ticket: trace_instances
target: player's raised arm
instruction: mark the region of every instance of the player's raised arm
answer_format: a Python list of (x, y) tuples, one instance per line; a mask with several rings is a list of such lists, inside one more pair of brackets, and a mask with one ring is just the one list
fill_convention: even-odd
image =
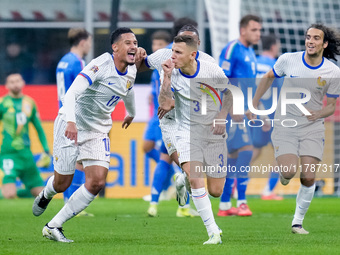
[[(251, 105), (247, 106), (250, 108), (255, 107), (253, 108), (257, 109), (261, 98), (268, 89), (272, 84), (275, 78), (275, 74), (274, 74), (273, 70), (270, 70), (262, 77), (258, 86)], [(248, 109), (246, 113), (246, 116), (249, 118), (247, 119), (252, 119), (256, 118), (256, 115), (255, 115)]]
[(172, 109), (174, 108), (173, 92), (171, 90), (171, 75), (173, 68), (174, 70), (174, 65), (171, 60), (172, 59), (167, 59), (162, 65), (162, 66), (164, 73), (164, 77), (160, 92), (159, 97), (158, 99), (159, 103), (158, 115), (160, 119), (168, 112)]

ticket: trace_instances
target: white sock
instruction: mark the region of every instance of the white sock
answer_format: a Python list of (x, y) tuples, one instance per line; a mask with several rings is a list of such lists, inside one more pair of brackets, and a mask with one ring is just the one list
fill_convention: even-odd
[(231, 202), (220, 202), (219, 207), (220, 210), (227, 210), (231, 209), (232, 205)]
[(197, 211), (202, 219), (207, 230), (209, 236), (214, 233), (219, 233), (219, 229), (215, 221), (211, 205), (211, 203), (205, 188), (201, 188), (197, 189), (192, 189), (192, 199), (196, 207)]
[(88, 191), (83, 184), (74, 192), (68, 201), (64, 206), (57, 214), (48, 224), (49, 227), (58, 227), (56, 228), (62, 227), (62, 224), (66, 222), (68, 220), (75, 216), (82, 211), (94, 200), (95, 196)]
[(54, 195), (57, 194), (57, 193), (54, 188), (53, 186), (54, 176), (53, 174), (49, 179), (47, 183), (45, 188), (44, 189), (44, 196), (46, 199), (50, 199), (53, 198)]
[(296, 207), (294, 217), (292, 223), (292, 225), (302, 225), (303, 220), (306, 213), (313, 198), (315, 190), (315, 185), (314, 183), (311, 187), (307, 187), (301, 184), (300, 188), (297, 195), (296, 202)]
[(247, 200), (246, 199), (244, 200), (237, 200), (237, 207), (238, 207), (242, 204), (247, 204)]
[(267, 196), (271, 195), (272, 192), (271, 192), (269, 188), (269, 185), (268, 182), (264, 189), (262, 194), (263, 196)]

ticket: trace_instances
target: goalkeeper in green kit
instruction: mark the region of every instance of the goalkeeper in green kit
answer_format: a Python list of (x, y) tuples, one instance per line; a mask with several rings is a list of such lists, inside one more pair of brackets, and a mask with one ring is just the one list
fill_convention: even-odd
[[(43, 188), (44, 184), (30, 149), (29, 128), (29, 122), (32, 123), (37, 131), (40, 141), (44, 150), (37, 164), (42, 167), (47, 167), (51, 163), (51, 159), (49, 155), (49, 149), (45, 134), (42, 127), (35, 101), (22, 93), (25, 82), (19, 73), (12, 73), (6, 77), (6, 87), (9, 91), (8, 94), (0, 98), (0, 119), (2, 126), (2, 140), (0, 156), (0, 167), (4, 175), (1, 189), (3, 197), (8, 199), (17, 197), (37, 196)], [(17, 177), (24, 183), (26, 189), (16, 191), (16, 181)]]

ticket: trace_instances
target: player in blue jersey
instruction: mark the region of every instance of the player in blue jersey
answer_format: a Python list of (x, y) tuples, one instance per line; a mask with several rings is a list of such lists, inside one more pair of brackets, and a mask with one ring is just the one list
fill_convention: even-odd
[[(149, 102), (153, 105), (153, 117), (149, 120), (144, 136), (143, 150), (149, 158), (151, 158), (157, 163), (158, 163), (160, 155), (159, 149), (161, 145), (162, 141), (162, 137), (161, 132), (159, 125), (159, 120), (157, 115), (158, 107), (158, 99), (160, 83), (160, 77), (158, 71), (154, 70), (151, 77), (151, 83), (152, 89)], [(165, 48), (171, 41), (171, 34), (164, 30), (160, 30), (152, 33), (152, 51), (154, 52), (161, 48)]]
[[(218, 216), (227, 216), (231, 215), (246, 216), (251, 216), (252, 214), (247, 204), (245, 195), (248, 181), (248, 174), (240, 171), (244, 167), (249, 166), (253, 152), (253, 148), (250, 134), (250, 130), (244, 115), (236, 115), (230, 114), (227, 119), (228, 121), (227, 125), (228, 137), (227, 141), (228, 151), (228, 166), (232, 169), (236, 167), (237, 171), (236, 175), (230, 172), (227, 177), (219, 208)], [(240, 34), (239, 39), (229, 42), (222, 51), (220, 56), (219, 63), (232, 84), (241, 88), (245, 99), (247, 96), (247, 91), (248, 87), (252, 87), (255, 92), (256, 66), (256, 57), (253, 49), (251, 46), (257, 44), (261, 35), (262, 21), (260, 17), (253, 15), (245, 15), (240, 22)], [(230, 200), (235, 177), (237, 177), (237, 187), (238, 195), (237, 208), (232, 207)], [(245, 109), (248, 109), (247, 104), (247, 100), (245, 100)], [(235, 124), (237, 122), (242, 124)]]
[[(275, 35), (267, 35), (261, 37), (262, 47), (263, 51), (261, 55), (257, 56), (257, 85), (260, 78), (266, 73), (273, 68), (274, 65), (278, 56), (280, 45)], [(260, 156), (262, 148), (272, 142), (270, 137), (273, 129), (269, 122), (265, 125), (261, 128), (252, 128), (251, 132), (254, 149), (253, 150), (253, 155), (251, 164)], [(279, 174), (275, 172), (271, 172), (269, 180), (263, 191), (261, 198), (263, 200), (282, 200), (284, 197), (276, 195), (273, 191), (277, 183), (279, 178)], [(265, 94), (261, 99), (262, 104), (264, 109), (270, 109), (272, 105), (272, 90), (268, 90)], [(283, 79), (276, 79), (271, 87), (277, 87), (277, 96), (278, 96), (282, 83)], [(270, 119), (274, 119), (274, 112), (268, 116)]]
[[(63, 101), (65, 94), (78, 74), (82, 71), (85, 66), (85, 62), (83, 59), (88, 53), (90, 51), (92, 44), (92, 37), (85, 29), (81, 28), (71, 28), (68, 32), (68, 39), (71, 47), (70, 52), (63, 56), (59, 62), (56, 71), (56, 75), (58, 92), (59, 108), (63, 107)], [(77, 169), (80, 169), (75, 171), (72, 183), (68, 189), (64, 193), (64, 198), (65, 204), (71, 196), (85, 181), (85, 174), (83, 171), (82, 165), (77, 164)], [(93, 215), (84, 211), (79, 215), (93, 216)]]

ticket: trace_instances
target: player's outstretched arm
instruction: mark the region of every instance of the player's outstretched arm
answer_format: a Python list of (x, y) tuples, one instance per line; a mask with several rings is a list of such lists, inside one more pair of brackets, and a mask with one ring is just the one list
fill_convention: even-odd
[(174, 65), (171, 60), (172, 59), (167, 59), (162, 65), (162, 66), (164, 73), (163, 83), (162, 83), (158, 100), (159, 101), (159, 105), (158, 114), (159, 119), (163, 118), (165, 114), (174, 108), (173, 92), (171, 90), (171, 76)]
[(256, 117), (257, 116), (250, 111), (253, 108), (257, 109), (261, 98), (268, 89), (272, 84), (275, 78), (275, 76), (273, 70), (270, 70), (262, 77), (258, 86), (256, 90), (256, 92), (253, 99), (252, 105), (249, 105), (250, 110), (248, 109), (246, 113), (247, 118), (250, 119), (255, 119)]

